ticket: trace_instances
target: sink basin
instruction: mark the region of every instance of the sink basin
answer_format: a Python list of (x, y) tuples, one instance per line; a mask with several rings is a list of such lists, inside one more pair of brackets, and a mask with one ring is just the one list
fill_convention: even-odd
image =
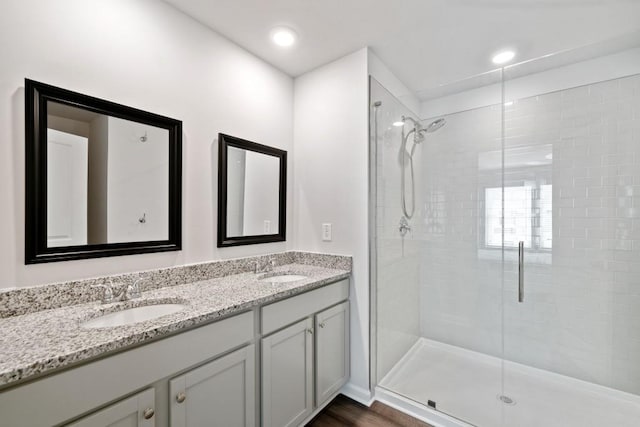
[(286, 274), (281, 274), (273, 276), (261, 278), (260, 281), (272, 283), (285, 283), (292, 282), (308, 278), (307, 276), (295, 274), (288, 274), (284, 273)]
[(114, 327), (133, 324), (156, 318), (170, 314), (176, 313), (187, 307), (182, 304), (155, 304), (153, 305), (141, 306), (127, 309), (107, 314), (101, 316), (87, 321), (81, 324), (82, 327), (91, 329), (96, 328)]

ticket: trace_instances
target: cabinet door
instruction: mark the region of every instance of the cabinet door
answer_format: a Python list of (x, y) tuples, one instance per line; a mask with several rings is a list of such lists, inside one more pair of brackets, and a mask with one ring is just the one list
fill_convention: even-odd
[(318, 313), (315, 317), (316, 345), (316, 406), (321, 405), (344, 385), (348, 381), (350, 364), (349, 359), (349, 303), (345, 302), (339, 305)]
[(298, 426), (313, 410), (312, 386), (313, 376), (313, 326), (311, 318), (307, 318), (293, 325), (262, 339), (262, 409), (263, 427), (273, 427)]
[(107, 407), (68, 425), (68, 427), (155, 427), (154, 401), (155, 397), (154, 389), (148, 389), (144, 391)]
[(235, 427), (253, 427), (255, 423), (256, 410), (255, 405), (255, 345), (250, 345), (188, 372), (182, 376), (172, 379), (169, 384), (170, 392), (170, 427), (200, 427), (204, 426)]

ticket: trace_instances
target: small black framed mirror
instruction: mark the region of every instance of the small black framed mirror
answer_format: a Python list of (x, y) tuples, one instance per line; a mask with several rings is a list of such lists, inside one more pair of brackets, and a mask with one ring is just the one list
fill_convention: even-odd
[(53, 86), (25, 79), (26, 169), (26, 224), (25, 263), (27, 264), (181, 250), (182, 148), (182, 122), (177, 120)]
[(287, 152), (279, 149), (223, 134), (219, 134), (218, 201), (218, 231), (217, 246), (222, 247), (286, 241), (286, 218)]

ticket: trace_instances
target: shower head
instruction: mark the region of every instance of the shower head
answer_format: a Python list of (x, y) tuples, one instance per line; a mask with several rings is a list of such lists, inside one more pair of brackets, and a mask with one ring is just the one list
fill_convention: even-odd
[(427, 126), (425, 127), (419, 122), (411, 117), (407, 116), (402, 116), (402, 122), (406, 122), (408, 120), (412, 122), (414, 126), (414, 130), (416, 134), (424, 132), (431, 133), (435, 132), (441, 128), (446, 124), (446, 119), (440, 118), (432, 122)]
[(426, 132), (431, 133), (435, 132), (441, 128), (446, 124), (446, 119), (442, 118), (441, 118), (434, 121), (428, 125), (425, 129)]
[(413, 123), (413, 128), (407, 133), (407, 137), (412, 133), (414, 134), (413, 137), (414, 146), (412, 147), (411, 154), (412, 155), (415, 149), (415, 145), (423, 142), (425, 138), (425, 133), (431, 133), (435, 132), (441, 128), (446, 124), (446, 120), (443, 118), (438, 119), (430, 123), (427, 127), (423, 127), (423, 125), (418, 121), (408, 116), (402, 116), (402, 122), (404, 123), (408, 120)]

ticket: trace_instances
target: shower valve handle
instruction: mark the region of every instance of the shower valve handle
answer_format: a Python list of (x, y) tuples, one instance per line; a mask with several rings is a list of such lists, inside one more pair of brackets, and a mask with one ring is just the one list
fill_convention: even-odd
[(403, 216), (400, 221), (399, 226), (399, 231), (402, 237), (403, 237), (409, 232), (411, 232), (411, 227), (409, 224), (407, 219)]

